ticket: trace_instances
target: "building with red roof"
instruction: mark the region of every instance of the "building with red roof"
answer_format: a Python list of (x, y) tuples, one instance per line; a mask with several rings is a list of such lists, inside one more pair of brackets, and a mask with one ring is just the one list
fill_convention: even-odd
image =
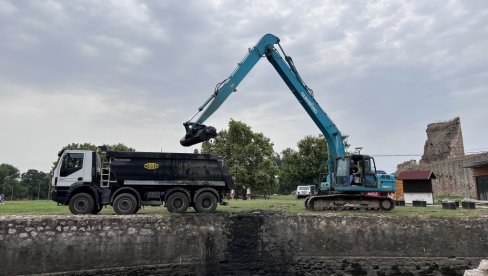
[(427, 204), (433, 204), (434, 202), (432, 182), (432, 179), (436, 179), (436, 177), (432, 170), (416, 170), (414, 171), (405, 171), (400, 173), (397, 178), (397, 192), (394, 198), (404, 199), (406, 203), (412, 203), (412, 201), (426, 201)]

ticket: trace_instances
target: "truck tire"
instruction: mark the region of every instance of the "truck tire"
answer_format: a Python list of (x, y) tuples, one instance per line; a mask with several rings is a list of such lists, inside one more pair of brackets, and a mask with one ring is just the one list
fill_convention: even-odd
[(129, 193), (122, 193), (118, 195), (114, 198), (113, 204), (113, 208), (116, 214), (121, 215), (127, 215), (134, 214), (138, 208), (138, 204), (137, 200), (135, 196)]
[(71, 198), (69, 202), (69, 208), (71, 213), (76, 215), (91, 214), (94, 208), (94, 200), (92, 196), (90, 194), (86, 193), (80, 193), (76, 194), (72, 197)]
[(189, 206), (190, 202), (189, 198), (188, 197), (185, 193), (181, 192), (175, 192), (168, 196), (166, 200), (166, 206), (168, 211), (172, 213), (174, 212), (179, 213), (185, 213)]
[(197, 196), (195, 204), (195, 209), (197, 212), (204, 213), (210, 213), (214, 211), (217, 207), (217, 198), (214, 193), (210, 192), (203, 192)]

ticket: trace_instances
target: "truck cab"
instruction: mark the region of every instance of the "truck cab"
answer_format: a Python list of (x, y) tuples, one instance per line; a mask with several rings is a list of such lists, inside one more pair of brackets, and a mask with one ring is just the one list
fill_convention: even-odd
[(81, 150), (71, 150), (68, 152), (61, 152), (59, 161), (54, 171), (55, 176), (52, 180), (52, 186), (64, 187), (68, 187), (77, 182), (92, 182), (93, 178), (100, 172), (101, 166), (100, 156), (91, 151)]

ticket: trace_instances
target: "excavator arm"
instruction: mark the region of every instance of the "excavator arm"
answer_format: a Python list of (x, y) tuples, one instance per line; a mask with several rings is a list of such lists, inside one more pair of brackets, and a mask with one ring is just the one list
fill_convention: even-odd
[[(181, 139), (180, 143), (184, 146), (190, 146), (210, 139), (216, 136), (216, 131), (214, 127), (202, 125), (223, 103), (236, 88), (262, 57), (266, 57), (290, 89), (299, 102), (322, 132), (328, 143), (329, 147), (329, 152), (332, 158), (328, 158), (332, 162), (339, 156), (344, 156), (345, 153), (342, 136), (336, 126), (314, 99), (312, 91), (306, 85), (301, 78), (293, 63), (292, 59), (286, 55), (279, 44), (279, 38), (271, 34), (266, 34), (248, 53), (228, 78), (217, 85), (215, 91), (211, 96), (203, 105), (199, 107), (198, 111), (192, 119), (202, 111), (204, 112), (194, 121), (185, 122), (186, 135)], [(274, 46), (278, 45), (282, 52), (284, 59)], [(330, 162), (329, 169), (334, 165)]]
[[(257, 62), (263, 57), (267, 58), (299, 102), (321, 131), (327, 141), (329, 154), (327, 180), (320, 184), (321, 195), (311, 196), (306, 199), (305, 203), (306, 209), (319, 210), (353, 209), (364, 210), (392, 210), (394, 206), (393, 201), (383, 194), (390, 192), (395, 192), (396, 188), (393, 183), (387, 185), (378, 183), (375, 173), (374, 158), (364, 155), (345, 155), (344, 141), (339, 130), (323, 109), (319, 105), (314, 98), (312, 90), (303, 82), (291, 58), (285, 54), (279, 43), (279, 38), (271, 34), (265, 34), (256, 46), (252, 48), (228, 78), (217, 85), (211, 97), (199, 108), (197, 113), (188, 121), (184, 123), (186, 134), (179, 142), (184, 146), (189, 146), (212, 139), (217, 135), (215, 127), (202, 125), (223, 103), (252, 69)], [(355, 163), (367, 165), (368, 170), (361, 176), (359, 181), (351, 179), (350, 170)], [(368, 196), (363, 193), (376, 193), (382, 196)], [(276, 49), (275, 44), (280, 49), (282, 54)], [(192, 121), (199, 113), (200, 115), (196, 120)]]
[[(279, 43), (279, 40), (275, 35), (268, 34), (263, 36), (256, 46), (249, 50), (248, 54), (244, 58), (238, 65), (228, 78), (216, 85), (214, 92), (206, 102), (198, 108), (198, 112), (188, 121), (183, 124), (186, 130), (186, 134), (180, 141), (181, 145), (185, 146), (189, 146), (206, 141), (217, 136), (215, 127), (202, 125), (223, 103), (228, 98), (232, 92), (235, 92), (237, 87), (240, 83), (252, 69), (255, 65), (265, 54), (268, 47), (273, 47), (273, 45)], [(203, 110), (204, 110), (195, 121), (191, 121)]]

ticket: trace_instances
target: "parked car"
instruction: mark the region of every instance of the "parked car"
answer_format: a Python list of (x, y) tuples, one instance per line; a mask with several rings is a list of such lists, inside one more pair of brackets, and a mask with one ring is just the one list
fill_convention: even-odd
[(297, 198), (302, 198), (307, 197), (313, 194), (313, 190), (312, 185), (308, 185), (306, 186), (298, 186), (296, 192)]

